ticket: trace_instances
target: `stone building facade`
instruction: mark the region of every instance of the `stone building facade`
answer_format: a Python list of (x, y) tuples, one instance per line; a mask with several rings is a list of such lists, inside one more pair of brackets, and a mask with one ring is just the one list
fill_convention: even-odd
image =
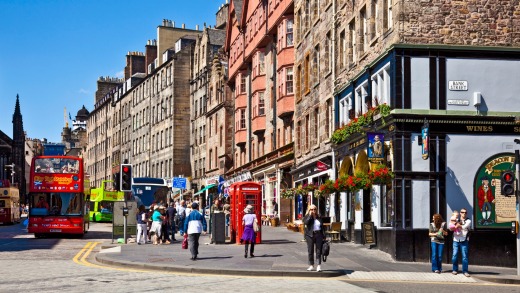
[(89, 113), (87, 124), (87, 147), (86, 156), (84, 156), (86, 167), (86, 171), (90, 176), (90, 181), (91, 187), (100, 187), (102, 180), (112, 180), (112, 146), (114, 142), (113, 129), (113, 119), (115, 110), (112, 104), (112, 98), (123, 84), (123, 80), (118, 78), (104, 77), (100, 77), (97, 82), (97, 90), (95, 96), (94, 110)]
[(8, 135), (1, 131), (0, 132), (0, 180), (7, 180), (11, 181), (11, 172), (10, 168), (7, 168), (6, 165), (11, 165), (12, 163), (12, 140)]
[[(377, 247), (399, 260), (414, 261), (428, 261), (430, 252), (427, 230), (432, 214), (438, 213), (448, 220), (452, 211), (467, 207), (473, 230), (470, 247), (471, 263), (486, 265), (514, 266), (514, 244), (508, 235), (508, 220), (514, 212), (508, 209), (508, 198), (502, 195), (498, 187), (500, 170), (508, 167), (495, 163), (500, 160), (507, 161), (512, 157), (513, 139), (518, 128), (514, 117), (520, 114), (507, 106), (519, 100), (512, 95), (519, 90), (511, 78), (518, 71), (520, 35), (514, 28), (518, 25), (520, 14), (514, 1), (503, 1), (494, 6), (485, 1), (339, 1), (332, 1), (334, 21), (331, 27), (335, 39), (333, 65), (335, 130), (331, 136), (334, 162), (339, 177), (366, 174), (382, 165), (389, 167), (396, 174), (390, 184), (374, 184), (370, 189), (336, 194), (342, 204), (336, 214), (336, 221), (342, 222), (345, 238), (363, 244), (362, 223), (372, 222), (376, 229)], [(491, 195), (497, 204), (483, 205), (484, 199), (478, 190), (488, 181), (494, 184), (485, 202), (491, 201)], [(384, 141), (384, 153), (376, 159), (371, 148), (376, 135)], [(443, 256), (444, 262), (451, 262), (451, 240), (447, 240), (447, 248)], [(313, 1), (302, 1), (305, 12), (313, 13)], [(300, 71), (298, 79), (305, 78)]]
[[(269, 215), (278, 214), (284, 220), (291, 215), (291, 203), (280, 199), (280, 188), (291, 184), (291, 177), (289, 173), (294, 158), (292, 137), (294, 107), (293, 76), (292, 67), (294, 63), (293, 50), (294, 50), (292, 26), (293, 22), (293, 1), (231, 1), (230, 7), (225, 49), (229, 57), (229, 78), (228, 83), (232, 89), (235, 102), (234, 168), (226, 174), (232, 183), (237, 178), (248, 178), (263, 184), (262, 214)], [(278, 212), (273, 210), (273, 201), (280, 203)]]
[(227, 60), (223, 54), (221, 49), (224, 43), (228, 4), (221, 6), (217, 14), (217, 26), (205, 28), (202, 35), (198, 38), (195, 47), (195, 56), (191, 72), (191, 129), (191, 159), (193, 174), (192, 186), (196, 191), (212, 184), (218, 184), (219, 176), (223, 176), (232, 165), (231, 147), (232, 143), (231, 137), (232, 129), (232, 102), (230, 92), (226, 83), (227, 73)]
[[(296, 87), (295, 116), (295, 164), (292, 171), (295, 186), (312, 184), (317, 185), (324, 183), (328, 179), (335, 180), (335, 171), (330, 140), (331, 133), (333, 129), (334, 83), (335, 74), (333, 49), (335, 12), (333, 1), (295, 1), (295, 24), (297, 29), (295, 57)], [(334, 214), (334, 209), (339, 203), (334, 201), (327, 203), (324, 197), (313, 199), (310, 193), (308, 196), (297, 196), (296, 201), (296, 210), (295, 217), (302, 217), (310, 203), (314, 203), (320, 210), (321, 214)]]
[(189, 81), (190, 68), (196, 36), (202, 32), (198, 30), (186, 29), (184, 25), (177, 28), (171, 20), (163, 20), (162, 25), (158, 26), (158, 39), (148, 41), (144, 52), (128, 52), (124, 79), (103, 78), (98, 81), (98, 89), (94, 110), (90, 113), (87, 126), (89, 143), (87, 159), (87, 169), (91, 176), (91, 186), (99, 186), (102, 180), (112, 180), (114, 174), (118, 172), (120, 164), (126, 162), (133, 164), (133, 176), (141, 177), (169, 178), (180, 175), (187, 176), (191, 174), (189, 155), (189, 139), (186, 135), (189, 131), (190, 106), (189, 101)]

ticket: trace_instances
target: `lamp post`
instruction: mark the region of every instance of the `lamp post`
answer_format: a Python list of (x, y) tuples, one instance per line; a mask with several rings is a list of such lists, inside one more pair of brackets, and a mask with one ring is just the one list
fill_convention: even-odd
[(15, 186), (14, 185), (14, 176), (16, 172), (15, 171), (15, 164), (13, 163), (10, 165), (5, 165), (6, 168), (11, 168), (11, 185)]
[[(520, 150), (516, 148), (515, 153), (515, 158), (516, 176), (515, 181), (516, 187), (515, 185), (516, 205), (516, 224), (517, 226), (520, 221), (520, 193), (519, 189), (520, 185), (519, 183), (520, 177)], [(517, 275), (520, 276), (520, 235), (518, 232), (516, 235), (517, 261)], [(520, 139), (514, 139), (515, 143), (520, 145)]]

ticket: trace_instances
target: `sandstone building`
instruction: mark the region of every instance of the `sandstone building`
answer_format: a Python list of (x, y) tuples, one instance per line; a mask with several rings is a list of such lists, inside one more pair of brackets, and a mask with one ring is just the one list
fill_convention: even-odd
[[(289, 201), (281, 201), (280, 194), (281, 188), (292, 185), (290, 171), (294, 159), (293, 142), (294, 88), (293, 79), (294, 50), (293, 33), (293, 1), (231, 1), (230, 6), (225, 48), (229, 58), (229, 77), (228, 81), (233, 93), (235, 110), (234, 115), (235, 130), (234, 141), (234, 168), (227, 173), (229, 183), (246, 179), (250, 179), (263, 184), (262, 214), (272, 215), (276, 212), (285, 220), (291, 217), (291, 206)], [(280, 203), (278, 212), (273, 210), (273, 200)]]

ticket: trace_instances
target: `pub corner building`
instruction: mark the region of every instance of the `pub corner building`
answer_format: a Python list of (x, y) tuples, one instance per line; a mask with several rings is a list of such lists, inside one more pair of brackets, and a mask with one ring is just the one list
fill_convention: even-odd
[[(516, 220), (515, 198), (501, 195), (500, 171), (508, 169), (515, 170), (514, 150), (520, 147), (514, 141), (520, 135), (520, 82), (520, 51), (496, 51), (472, 49), (460, 49), (395, 46), (335, 94), (336, 120), (342, 126), (333, 133), (332, 141), (333, 157), (337, 178), (371, 170), (382, 164), (388, 166), (395, 176), (386, 184), (373, 184), (370, 189), (335, 193), (330, 196), (329, 214), (334, 221), (341, 222), (343, 239), (363, 244), (362, 223), (373, 222), (377, 248), (388, 253), (396, 260), (429, 262), (430, 258), (430, 242), (428, 228), (433, 214), (440, 213), (447, 222), (454, 210), (467, 209), (472, 228), (469, 250), (470, 264), (509, 267), (516, 267), (516, 235), (511, 233), (511, 222)], [(452, 241), (450, 236), (446, 242), (443, 260), (446, 264), (451, 262)], [(349, 133), (347, 127), (358, 127), (362, 131)], [(358, 119), (361, 113), (372, 119)], [(383, 147), (375, 148), (377, 141), (383, 142)]]

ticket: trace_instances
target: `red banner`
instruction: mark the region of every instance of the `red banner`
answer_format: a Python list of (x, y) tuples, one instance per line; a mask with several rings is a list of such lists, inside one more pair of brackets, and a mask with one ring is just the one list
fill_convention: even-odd
[(323, 171), (328, 170), (328, 165), (327, 165), (324, 163), (320, 161), (317, 161), (316, 166), (316, 167), (319, 171)]

